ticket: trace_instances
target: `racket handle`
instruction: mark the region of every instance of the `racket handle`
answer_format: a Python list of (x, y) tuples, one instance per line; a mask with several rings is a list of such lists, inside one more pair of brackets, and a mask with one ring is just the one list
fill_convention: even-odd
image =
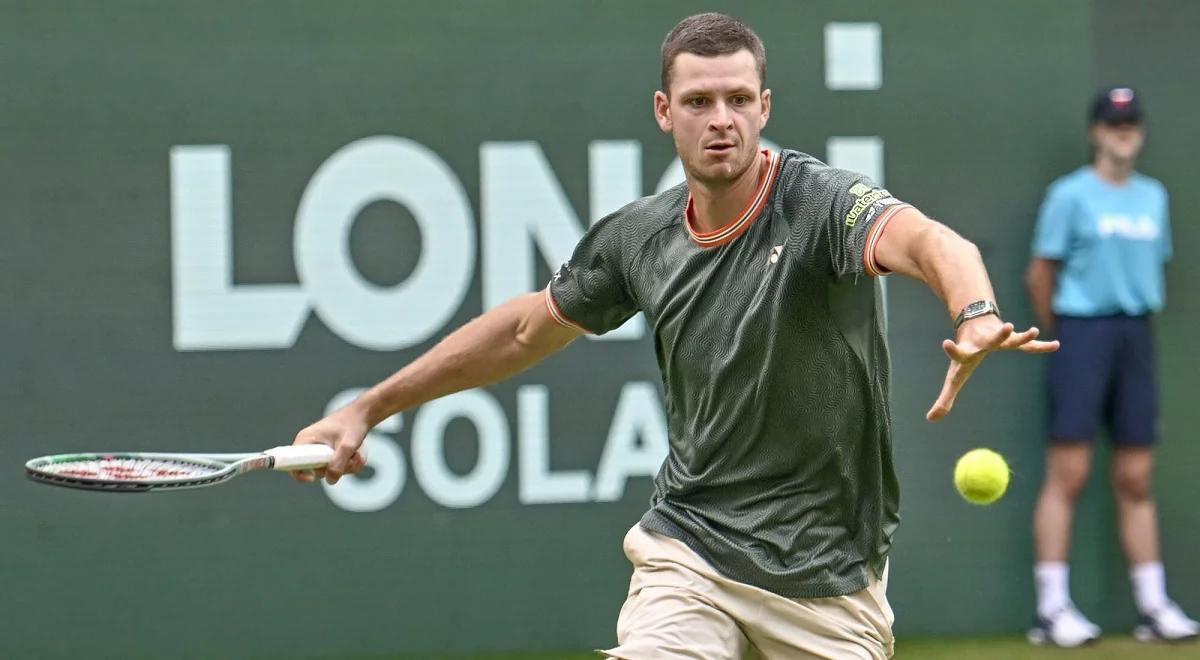
[(265, 451), (264, 453), (274, 458), (273, 469), (283, 471), (309, 469), (326, 466), (334, 455), (334, 450), (329, 446), (322, 444), (305, 444), (276, 447)]

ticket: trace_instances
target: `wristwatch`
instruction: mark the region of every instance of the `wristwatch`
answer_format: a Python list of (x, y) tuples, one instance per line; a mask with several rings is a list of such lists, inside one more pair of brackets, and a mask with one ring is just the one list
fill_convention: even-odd
[(987, 300), (979, 300), (966, 305), (956, 318), (953, 325), (956, 331), (965, 321), (989, 314), (993, 314), (999, 317), (1000, 313), (999, 307), (995, 302)]

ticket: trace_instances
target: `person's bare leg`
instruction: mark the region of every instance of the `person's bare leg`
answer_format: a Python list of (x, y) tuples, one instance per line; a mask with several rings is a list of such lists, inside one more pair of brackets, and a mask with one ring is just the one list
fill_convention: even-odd
[(1067, 562), (1069, 551), (1072, 519), (1076, 503), (1089, 474), (1093, 451), (1090, 443), (1074, 442), (1053, 442), (1047, 450), (1045, 476), (1035, 508), (1033, 526), (1036, 562)]
[(1153, 451), (1148, 447), (1126, 447), (1114, 449), (1111, 461), (1111, 481), (1118, 514), (1120, 540), (1130, 566), (1159, 561), (1159, 535), (1156, 508), (1150, 489), (1153, 460)]
[(1159, 611), (1168, 604), (1164, 573), (1159, 554), (1159, 537), (1156, 507), (1151, 494), (1150, 486), (1153, 463), (1153, 454), (1151, 448), (1123, 446), (1113, 452), (1111, 467), (1111, 483), (1117, 507), (1120, 540), (1129, 564), (1132, 590), (1138, 610), (1143, 614)]
[(1159, 534), (1156, 508), (1151, 492), (1151, 477), (1153, 466), (1153, 450), (1148, 447), (1120, 446), (1114, 451), (1111, 470), (1111, 479), (1118, 512), (1121, 543), (1129, 562), (1131, 585), (1137, 608), (1144, 618), (1134, 631), (1136, 638), (1143, 641), (1166, 639), (1175, 641), (1194, 638), (1200, 635), (1200, 624), (1190, 618), (1169, 599), (1165, 585), (1165, 576), (1159, 553)]
[(1035, 643), (1050, 642), (1059, 646), (1077, 646), (1097, 638), (1101, 631), (1073, 606), (1070, 595), (1068, 560), (1073, 516), (1077, 500), (1087, 480), (1093, 454), (1091, 444), (1083, 442), (1053, 442), (1047, 450), (1046, 473), (1034, 513), (1035, 566), (1034, 573), (1037, 596), (1038, 624), (1029, 632), (1029, 639)]

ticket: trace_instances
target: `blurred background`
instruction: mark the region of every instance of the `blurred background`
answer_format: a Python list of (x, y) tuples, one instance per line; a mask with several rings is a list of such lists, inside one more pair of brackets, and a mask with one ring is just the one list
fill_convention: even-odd
[[(290, 442), (296, 431), (412, 359), (458, 325), (515, 294), (542, 287), (592, 220), (681, 179), (671, 142), (651, 120), (661, 39), (680, 18), (702, 10), (728, 11), (758, 30), (767, 47), (773, 108), (767, 139), (866, 173), (980, 245), (1008, 320), (1034, 323), (1022, 281), (1037, 206), (1048, 182), (1087, 161), (1087, 101), (1104, 85), (1130, 85), (1140, 91), (1150, 136), (1138, 168), (1164, 182), (1171, 195), (1176, 258), (1168, 270), (1168, 308), (1157, 321), (1165, 430), (1155, 477), (1169, 587), (1185, 611), (1200, 612), (1200, 530), (1195, 473), (1200, 457), (1193, 331), (1200, 318), (1199, 266), (1186, 257), (1197, 242), (1195, 169), (1199, 4), (1185, 0), (742, 2), (290, 2), (0, 1), (0, 449), (8, 478), (0, 482), (0, 630), (4, 657), (327, 658), (583, 652), (610, 645), (630, 574), (620, 540), (641, 515), (667, 444), (652, 344), (640, 319), (602, 340), (585, 340), (513, 380), (407, 411), (383, 424), (368, 439), (374, 469), (331, 489), (264, 474), (189, 493), (118, 497), (48, 488), (21, 479), (21, 464), (32, 456), (78, 450), (250, 451)], [(1029, 518), (1043, 468), (1043, 360), (1014, 354), (986, 363), (949, 418), (935, 427), (922, 419), (944, 376), (945, 310), (922, 285), (892, 277), (888, 285), (896, 445), (904, 517), (892, 557), (891, 588), (901, 658), (908, 640), (1009, 637), (1022, 634), (1033, 613)], [(1102, 461), (1077, 513), (1071, 583), (1078, 606), (1114, 634), (1128, 631), (1135, 619)], [(969, 506), (955, 494), (950, 475), (956, 456), (979, 445), (1005, 453), (1015, 473), (1008, 496), (989, 508)], [(1200, 657), (1195, 646), (1170, 657)]]

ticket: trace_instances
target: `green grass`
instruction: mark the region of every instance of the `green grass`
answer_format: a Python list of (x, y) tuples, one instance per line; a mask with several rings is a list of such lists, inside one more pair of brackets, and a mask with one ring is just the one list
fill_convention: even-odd
[[(1095, 645), (1079, 649), (1061, 649), (1032, 646), (1021, 637), (956, 638), (931, 638), (902, 639), (897, 642), (895, 660), (1171, 660), (1200, 660), (1200, 644), (1194, 643), (1173, 645), (1163, 644), (1141, 644), (1127, 636), (1107, 636)], [(420, 656), (421, 660), (597, 660), (601, 657), (588, 651), (538, 654), (498, 654), (439, 656)], [(371, 660), (416, 660), (415, 656), (377, 658)]]
[(1200, 644), (1142, 644), (1127, 636), (1113, 636), (1103, 637), (1098, 643), (1084, 648), (1064, 649), (1031, 646), (1023, 637), (970, 638), (962, 639), (931, 638), (906, 640), (902, 638), (897, 642), (895, 660), (1161, 660), (1200, 660)]

